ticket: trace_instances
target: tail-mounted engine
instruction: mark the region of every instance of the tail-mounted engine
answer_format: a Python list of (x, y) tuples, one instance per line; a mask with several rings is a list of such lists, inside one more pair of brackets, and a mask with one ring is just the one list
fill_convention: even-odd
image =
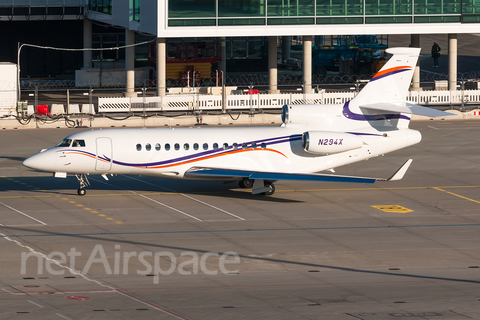
[(284, 105), (282, 109), (282, 122), (285, 124), (319, 124), (320, 122), (325, 120), (326, 115), (324, 109), (319, 105)]
[(340, 132), (318, 131), (311, 131), (307, 132), (304, 132), (302, 136), (302, 146), (306, 152), (323, 155), (329, 154), (333, 154), (361, 148), (363, 144), (363, 140), (356, 135)]

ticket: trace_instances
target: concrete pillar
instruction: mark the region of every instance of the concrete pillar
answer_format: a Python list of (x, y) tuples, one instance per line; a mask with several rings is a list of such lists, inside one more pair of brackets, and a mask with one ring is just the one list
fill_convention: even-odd
[[(125, 61), (126, 83), (126, 88), (125, 97), (136, 97), (135, 88), (135, 73), (134, 69), (135, 55), (134, 46), (125, 48)], [(135, 43), (135, 35), (134, 31), (126, 29), (125, 32), (125, 39), (126, 45), (131, 45)]]
[(218, 69), (223, 71), (224, 76), (226, 76), (226, 60), (227, 56), (226, 51), (226, 38), (224, 37), (220, 37), (221, 55), (221, 60), (219, 64), (219, 68)]
[(457, 82), (457, 34), (448, 34), (448, 48), (449, 70), (449, 90), (452, 91), (457, 90), (457, 86), (456, 88)]
[[(412, 82), (412, 89), (413, 91), (417, 91), (421, 90), (420, 85), (420, 58), (419, 58), (415, 67)], [(411, 37), (411, 42), (410, 47), (419, 48), (420, 48), (420, 35), (418, 34), (412, 34)]]
[(165, 38), (157, 38), (157, 75), (157, 95), (163, 97), (166, 93), (166, 43)]
[(291, 39), (291, 37), (289, 36), (283, 36), (282, 39), (282, 61), (284, 61), (290, 58)]
[(311, 93), (312, 89), (312, 36), (303, 36), (303, 73), (304, 93)]
[(277, 36), (269, 36), (268, 40), (269, 44), (268, 55), (269, 80), (269, 93), (278, 93), (277, 86), (278, 81), (277, 78)]
[[(83, 48), (92, 48), (92, 24), (91, 20), (87, 19), (83, 19)], [(92, 68), (92, 52), (93, 51), (89, 50), (87, 51), (83, 51), (83, 67), (84, 69), (88, 69)]]

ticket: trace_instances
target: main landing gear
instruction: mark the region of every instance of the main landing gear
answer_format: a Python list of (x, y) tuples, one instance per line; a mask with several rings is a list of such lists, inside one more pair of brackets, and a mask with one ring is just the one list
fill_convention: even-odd
[(77, 189), (77, 194), (81, 196), (84, 196), (86, 193), (85, 187), (89, 186), (90, 184), (85, 174), (77, 174), (75, 175), (80, 184), (80, 186), (78, 190)]
[(264, 181), (263, 179), (244, 179), (240, 181), (239, 180), (238, 184), (240, 188), (252, 188), (252, 194), (271, 195), (273, 195), (275, 191), (275, 186), (272, 182), (268, 181)]
[(252, 188), (254, 183), (254, 180), (250, 179), (244, 179), (240, 181), (238, 181), (238, 184), (241, 189), (242, 188)]
[(270, 188), (270, 190), (262, 193), (260, 194), (264, 195), (273, 195), (275, 192), (275, 186), (272, 182), (266, 181), (265, 180), (264, 185), (266, 188)]

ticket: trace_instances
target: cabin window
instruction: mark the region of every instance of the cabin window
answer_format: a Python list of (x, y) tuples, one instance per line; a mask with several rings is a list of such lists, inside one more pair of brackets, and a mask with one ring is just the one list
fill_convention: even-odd
[(174, 146), (175, 150), (177, 150), (177, 152), (180, 148), (180, 146), (177, 142)]
[(233, 143), (233, 149), (236, 150), (238, 149), (238, 144), (237, 143)]
[(72, 140), (70, 139), (64, 139), (55, 146), (57, 147), (69, 147), (71, 144)]
[(214, 143), (213, 145), (213, 149), (216, 150), (218, 149), (218, 143)]
[(85, 147), (86, 145), (84, 140), (74, 140), (72, 146), (75, 147)]
[(141, 144), (137, 144), (136, 146), (136, 150), (139, 151), (143, 150), (142, 149), (142, 145)]
[(255, 149), (257, 148), (257, 144), (254, 142), (253, 141), (251, 145), (252, 149), (256, 150)]
[(208, 150), (208, 143), (204, 143), (203, 145), (203, 149), (206, 150)]
[(198, 150), (199, 148), (198, 142), (197, 144), (196, 142), (193, 146), (193, 147), (194, 150)]
[(158, 152), (159, 151), (161, 150), (161, 145), (158, 143), (156, 143), (155, 148)]
[(266, 149), (266, 143), (261, 143), (261, 149)]
[(190, 144), (186, 143), (184, 145), (184, 150), (189, 150), (189, 145)]
[(248, 145), (247, 143), (243, 143), (242, 145), (242, 149), (245, 150), (247, 149)]
[(148, 152), (149, 151), (151, 150), (151, 145), (150, 144), (146, 144), (145, 148)]
[(168, 144), (165, 144), (165, 150), (168, 151), (170, 150), (170, 144), (166, 143)]
[(229, 146), (228, 143), (224, 143), (223, 145), (223, 149), (226, 150), (227, 150)]

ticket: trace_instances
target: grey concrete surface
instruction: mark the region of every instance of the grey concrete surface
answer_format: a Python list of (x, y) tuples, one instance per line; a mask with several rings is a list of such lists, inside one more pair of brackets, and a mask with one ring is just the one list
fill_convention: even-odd
[[(415, 160), (402, 181), (369, 185), (278, 181), (276, 193), (272, 197), (254, 196), (233, 184), (217, 182), (193, 182), (134, 176), (115, 176), (106, 181), (98, 176), (91, 176), (91, 184), (85, 197), (76, 196), (77, 182), (75, 178), (55, 179), (49, 174), (31, 171), (20, 164), (22, 160), (40, 149), (52, 146), (75, 129), (0, 130), (0, 319), (340, 319), (480, 319), (480, 148), (478, 143), (480, 121), (416, 121), (410, 125), (423, 133), (423, 141), (418, 145), (367, 161), (336, 169), (337, 174), (388, 177), (409, 157)], [(227, 251), (239, 254), (239, 263), (226, 264), (226, 273), (221, 273), (219, 257)], [(146, 266), (153, 266), (155, 259), (164, 273), (171, 267), (173, 273), (156, 275)], [(22, 258), (29, 251), (45, 255), (48, 259)], [(207, 257), (197, 273), (192, 257)], [(398, 209), (394, 212), (382, 211), (373, 206)], [(67, 253), (76, 252), (75, 262)]]

